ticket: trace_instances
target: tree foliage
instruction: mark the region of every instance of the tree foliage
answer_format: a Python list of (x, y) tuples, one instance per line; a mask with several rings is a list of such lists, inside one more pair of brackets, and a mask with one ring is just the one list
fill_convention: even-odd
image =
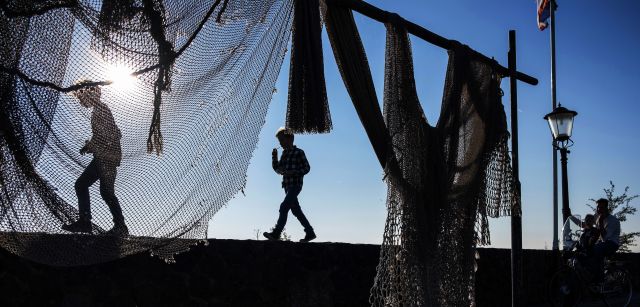
[[(615, 195), (615, 186), (613, 182), (609, 180), (610, 188), (604, 188), (603, 190), (609, 202), (608, 204), (610, 212), (622, 223), (626, 221), (628, 216), (636, 213), (637, 209), (631, 202), (640, 196), (640, 195), (628, 195), (629, 186), (625, 187), (624, 192), (619, 195)], [(630, 252), (632, 246), (637, 246), (634, 243), (636, 237), (640, 237), (640, 232), (633, 232), (627, 233), (621, 232), (620, 239), (620, 245), (619, 252)], [(595, 205), (587, 204), (595, 213), (596, 210)], [(594, 203), (595, 203), (597, 199), (588, 199)]]

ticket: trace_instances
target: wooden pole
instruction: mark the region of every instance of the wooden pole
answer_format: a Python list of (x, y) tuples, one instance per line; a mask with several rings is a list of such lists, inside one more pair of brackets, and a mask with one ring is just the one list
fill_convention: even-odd
[[(400, 20), (404, 25), (408, 32), (432, 44), (448, 50), (451, 50), (458, 42), (454, 40), (450, 40), (428, 30), (412, 22), (403, 19), (396, 14), (385, 11), (365, 2), (361, 0), (324, 0), (333, 4), (343, 6), (375, 20), (385, 23), (391, 19)], [(474, 52), (474, 56), (481, 60), (491, 64), (502, 76), (511, 76), (509, 70), (492, 59), (478, 52)], [(532, 76), (516, 71), (514, 75), (516, 79), (532, 85), (538, 85), (538, 80)]]
[[(511, 119), (511, 130), (512, 136), (511, 140), (512, 158), (512, 166), (515, 189), (515, 199), (512, 201), (521, 208), (519, 172), (518, 137), (518, 128), (517, 87), (516, 68), (516, 35), (515, 30), (509, 30), (509, 42), (508, 63), (510, 74), (510, 93), (511, 107), (510, 111)], [(522, 218), (520, 213), (512, 210), (511, 219), (511, 282), (512, 306), (523, 306), (522, 257)]]

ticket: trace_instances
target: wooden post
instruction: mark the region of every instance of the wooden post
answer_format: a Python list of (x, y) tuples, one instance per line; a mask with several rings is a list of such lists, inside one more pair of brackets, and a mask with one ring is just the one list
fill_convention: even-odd
[[(514, 203), (521, 207), (519, 172), (518, 139), (518, 124), (517, 117), (518, 113), (517, 100), (516, 57), (516, 53), (515, 30), (509, 30), (509, 37), (508, 68), (509, 69), (511, 110), (510, 108), (512, 142), (511, 146), (512, 154), (512, 166), (515, 191), (515, 196)], [(519, 212), (512, 211), (511, 218), (511, 282), (512, 306), (523, 306), (522, 260), (522, 218)]]
[[(370, 18), (383, 23), (387, 22), (391, 18), (398, 18), (391, 15), (397, 16), (396, 14), (385, 11), (370, 4), (362, 0), (325, 0), (329, 3), (345, 7), (357, 12)], [(427, 42), (445, 49), (450, 50), (458, 42), (448, 39), (426, 29), (410, 21), (404, 19), (400, 17), (401, 21), (409, 33)], [(474, 50), (472, 55), (477, 59), (490, 64), (501, 74), (505, 76), (510, 74), (509, 70), (490, 58)], [(514, 78), (531, 85), (537, 85), (539, 80), (521, 72), (515, 71)]]

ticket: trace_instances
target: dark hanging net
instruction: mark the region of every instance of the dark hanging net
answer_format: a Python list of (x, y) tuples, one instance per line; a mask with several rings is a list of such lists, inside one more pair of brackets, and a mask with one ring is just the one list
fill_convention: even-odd
[[(206, 237), (207, 222), (245, 183), (246, 170), (264, 119), (286, 48), (293, 18), (293, 0), (252, 1), (227, 0), (201, 1), (119, 0), (106, 2), (76, 1), (0, 2), (0, 83), (1, 87), (0, 166), (0, 244), (4, 248), (29, 259), (55, 265), (74, 265), (98, 263), (148, 249), (169, 261), (175, 253)], [(489, 242), (487, 218), (519, 213), (507, 146), (508, 135), (497, 75), (488, 63), (477, 61), (472, 50), (458, 45), (450, 53), (441, 114), (437, 126), (429, 126), (417, 98), (410, 44), (406, 30), (395, 19), (388, 22), (385, 72), (384, 117), (382, 121), (366, 56), (351, 12), (332, 1), (323, 4), (323, 16), (339, 69), (368, 135), (374, 139), (374, 148), (385, 168), (388, 215), (371, 302), (375, 306), (465, 306), (473, 304), (475, 247)], [(298, 132), (327, 132), (331, 126), (323, 78), (316, 3), (297, 1), (287, 123)], [(90, 213), (78, 206), (78, 199), (92, 199), (90, 234), (73, 236), (60, 228)], [(125, 222), (131, 236), (104, 233), (115, 224)], [(88, 177), (100, 177), (100, 186), (94, 185), (87, 196), (82, 193)], [(91, 100), (92, 112), (81, 106)], [(80, 176), (87, 167), (94, 172)], [(79, 154), (89, 148), (90, 155)], [(132, 71), (136, 78), (126, 77)]]
[(451, 51), (440, 117), (436, 127), (429, 126), (419, 103), (416, 92), (410, 43), (406, 30), (393, 19), (387, 26), (384, 104), (384, 116), (391, 140), (392, 154), (388, 159), (385, 173), (388, 186), (387, 204), (388, 214), (377, 274), (371, 295), (371, 304), (377, 306), (469, 306), (473, 304), (474, 293), (475, 249), (477, 245), (489, 243), (487, 218), (519, 212), (518, 205), (511, 207), (515, 198), (507, 142), (509, 136), (506, 127), (506, 121), (500, 96), (499, 77), (493, 70), (490, 64), (474, 60), (473, 51), (464, 46), (458, 46)]
[[(56, 265), (80, 265), (107, 261), (147, 249), (170, 262), (174, 254), (188, 249), (189, 245), (206, 238), (208, 220), (245, 185), (246, 171), (267, 111), (289, 39), (293, 14), (293, 0), (244, 1), (240, 0), (122, 0), (121, 1), (0, 1), (0, 101), (1, 105), (0, 158), (0, 246), (12, 252), (38, 262)], [(71, 235), (60, 227), (78, 220), (80, 215), (75, 184), (94, 157), (98, 162), (97, 169), (102, 179), (90, 188), (92, 234)], [(114, 201), (111, 194), (115, 194), (131, 236), (116, 236), (104, 234), (114, 225)], [(79, 104), (81, 95), (98, 96), (100, 103), (91, 110)], [(90, 138), (93, 153), (81, 155), (79, 151)], [(110, 192), (110, 180), (115, 182)]]
[(294, 15), (292, 34), (292, 41), (289, 84), (289, 90), (286, 123), (287, 128), (296, 133), (328, 133), (332, 127), (325, 85), (321, 36), (321, 25), (319, 5), (319, 0), (295, 0)]
[(385, 63), (384, 99), (383, 106), (384, 117), (391, 139), (392, 156), (388, 158), (385, 178), (388, 186), (387, 201), (388, 217), (386, 223), (381, 258), (371, 298), (372, 305), (384, 305), (433, 306), (429, 293), (430, 289), (428, 283), (435, 277), (428, 273), (427, 251), (426, 245), (435, 232), (435, 226), (428, 230), (428, 220), (437, 217), (432, 211), (427, 215), (425, 203), (431, 195), (424, 190), (428, 186), (427, 177), (434, 170), (428, 167), (428, 162), (435, 158), (429, 147), (430, 137), (430, 130), (418, 99), (413, 76), (413, 63), (410, 44), (407, 32), (393, 21), (387, 24)]

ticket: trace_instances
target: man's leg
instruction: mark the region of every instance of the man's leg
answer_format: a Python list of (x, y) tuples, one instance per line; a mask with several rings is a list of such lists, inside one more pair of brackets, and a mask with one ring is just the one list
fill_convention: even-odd
[(98, 166), (100, 181), (100, 193), (103, 199), (108, 206), (113, 217), (114, 225), (113, 231), (119, 231), (119, 234), (128, 234), (128, 230), (125, 224), (119, 201), (115, 194), (115, 181), (117, 173), (117, 167), (109, 161), (101, 161)]
[(273, 231), (274, 234), (279, 235), (283, 230), (286, 224), (287, 220), (288, 212), (297, 201), (297, 196), (300, 192), (299, 188), (285, 188), (286, 195), (281, 205), (279, 211), (279, 217), (276, 225)]
[(297, 196), (299, 194), (300, 190), (301, 189), (299, 189), (294, 202), (292, 202), (291, 209), (291, 211), (293, 214), (299, 221), (304, 228), (305, 232), (313, 232), (313, 229), (306, 217), (302, 211), (298, 201)]
[(603, 273), (604, 248), (604, 242), (599, 242), (594, 245), (593, 250), (593, 256), (591, 266), (592, 272), (594, 276), (594, 281), (598, 282), (602, 280), (604, 274)]
[(306, 234), (304, 238), (299, 241), (301, 242), (308, 242), (316, 238), (316, 235), (312, 227), (306, 217), (302, 211), (298, 201), (297, 196), (300, 192), (301, 186), (297, 191), (295, 199), (292, 203), (291, 210), (294, 215), (299, 221), (304, 228), (305, 234)]
[(89, 191), (89, 187), (95, 183), (99, 179), (97, 166), (97, 162), (94, 158), (76, 181), (74, 186), (78, 200), (78, 204), (80, 217), (80, 220), (91, 220), (90, 197)]
[(91, 213), (90, 204), (89, 187), (99, 179), (98, 174), (96, 161), (94, 158), (76, 181), (74, 186), (78, 200), (79, 218), (78, 220), (70, 224), (64, 224), (61, 229), (72, 232), (91, 232)]
[(613, 255), (617, 251), (618, 247), (615, 243), (608, 241), (600, 242), (595, 244), (593, 248), (593, 256), (594, 262), (593, 266), (594, 270), (595, 278), (596, 281), (601, 281), (604, 277), (604, 257)]

